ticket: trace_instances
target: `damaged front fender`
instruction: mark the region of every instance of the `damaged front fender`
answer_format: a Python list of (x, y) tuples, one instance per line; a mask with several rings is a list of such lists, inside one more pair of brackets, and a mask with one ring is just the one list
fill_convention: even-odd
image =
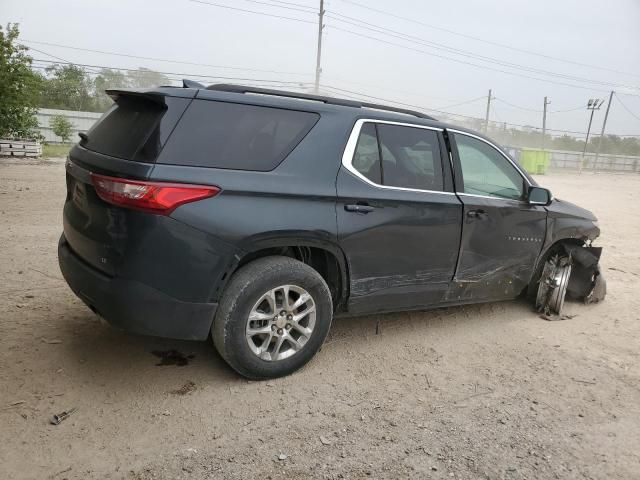
[(547, 315), (554, 313), (560, 315), (564, 302), (565, 296), (586, 303), (596, 303), (603, 300), (606, 294), (606, 283), (599, 266), (599, 261), (603, 248), (568, 244), (562, 244), (563, 250), (550, 257), (545, 264), (539, 283), (535, 309)]

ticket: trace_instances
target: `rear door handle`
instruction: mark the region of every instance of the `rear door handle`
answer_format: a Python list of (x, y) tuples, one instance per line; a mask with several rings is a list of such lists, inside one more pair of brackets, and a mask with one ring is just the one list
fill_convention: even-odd
[(363, 204), (348, 204), (344, 206), (345, 211), (365, 214), (371, 212), (375, 210), (375, 207), (369, 205)]
[(485, 211), (481, 209), (476, 209), (478, 210), (471, 210), (467, 212), (467, 216), (471, 218), (484, 218), (488, 217), (488, 215)]

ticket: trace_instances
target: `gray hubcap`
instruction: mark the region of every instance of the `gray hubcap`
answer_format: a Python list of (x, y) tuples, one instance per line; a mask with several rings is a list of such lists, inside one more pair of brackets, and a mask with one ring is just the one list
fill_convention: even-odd
[(263, 360), (270, 361), (278, 361), (292, 356), (302, 349), (312, 335), (316, 319), (316, 305), (311, 295), (303, 288), (293, 285), (282, 285), (263, 294), (253, 307), (246, 323), (246, 340), (252, 352)]

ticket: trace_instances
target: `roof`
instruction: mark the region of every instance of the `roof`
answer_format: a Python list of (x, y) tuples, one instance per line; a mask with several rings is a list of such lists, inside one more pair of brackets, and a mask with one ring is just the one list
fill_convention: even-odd
[[(434, 118), (421, 112), (412, 110), (374, 103), (350, 100), (332, 97), (296, 92), (231, 84), (216, 84), (205, 88), (209, 90), (245, 94), (254, 94), (289, 98), (308, 101), (316, 101), (331, 105), (335, 105), (353, 108), (365, 108), (386, 111), (408, 115), (427, 120), (435, 120)], [(193, 88), (193, 83), (189, 81), (184, 82), (185, 87), (189, 87)]]

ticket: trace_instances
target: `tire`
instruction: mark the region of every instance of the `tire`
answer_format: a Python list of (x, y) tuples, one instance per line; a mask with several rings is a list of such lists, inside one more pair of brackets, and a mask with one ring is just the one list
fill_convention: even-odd
[[(214, 345), (221, 356), (232, 368), (245, 377), (258, 380), (285, 376), (303, 367), (321, 347), (329, 331), (333, 315), (332, 298), (327, 284), (317, 271), (302, 262), (283, 256), (271, 256), (258, 259), (240, 268), (232, 277), (223, 294), (214, 319), (211, 331)], [(301, 306), (303, 314), (296, 314), (294, 309), (291, 315), (284, 314), (286, 319), (292, 318), (293, 324), (279, 325), (285, 321), (282, 317), (283, 299), (286, 295), (287, 305), (295, 306), (295, 295), (299, 294), (298, 301), (308, 298), (301, 291), (312, 297)], [(249, 339), (249, 315), (261, 318), (251, 322), (251, 326), (259, 325), (252, 331), (262, 331)], [(312, 311), (313, 304), (315, 316), (311, 326), (311, 313), (297, 323), (294, 319), (303, 315), (305, 311)], [(305, 336), (299, 333), (299, 329), (312, 332)], [(281, 341), (277, 353), (278, 337), (287, 337)], [(291, 355), (285, 358), (277, 358), (284, 355)], [(270, 333), (261, 332), (268, 328)], [(292, 337), (299, 335), (297, 341)], [(264, 343), (271, 352), (266, 351)], [(304, 341), (302, 347), (297, 346)], [(269, 358), (275, 354), (276, 358)]]

